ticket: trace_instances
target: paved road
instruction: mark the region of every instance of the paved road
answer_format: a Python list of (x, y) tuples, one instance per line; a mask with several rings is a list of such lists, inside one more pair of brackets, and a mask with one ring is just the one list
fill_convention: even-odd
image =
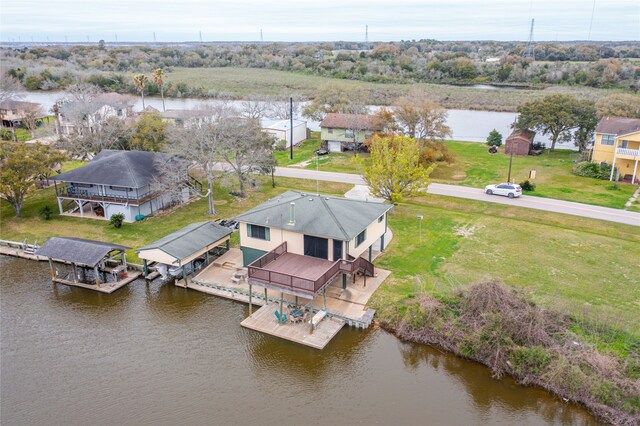
[[(640, 226), (640, 213), (559, 200), (532, 196), (523, 196), (518, 199), (510, 199), (506, 197), (486, 195), (482, 189), (462, 186), (431, 183), (428, 188), (428, 193), (436, 195), (450, 196), (522, 207), (597, 219), (637, 226)], [(319, 171), (303, 169), (277, 167), (276, 176), (345, 183), (357, 185), (365, 184), (361, 176), (354, 174)]]

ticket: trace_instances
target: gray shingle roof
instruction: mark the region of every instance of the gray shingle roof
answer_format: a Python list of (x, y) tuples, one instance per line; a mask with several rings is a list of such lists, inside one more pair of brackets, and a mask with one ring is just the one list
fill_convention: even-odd
[(131, 248), (115, 244), (97, 241), (78, 238), (53, 237), (43, 244), (34, 254), (47, 257), (57, 260), (60, 260), (93, 267), (100, 263), (105, 256), (113, 250), (126, 250)]
[(193, 223), (154, 242), (136, 250), (138, 253), (145, 250), (158, 249), (163, 251), (178, 260), (183, 259), (227, 236), (232, 232), (230, 229), (209, 221), (203, 222)]
[[(392, 205), (323, 195), (308, 194), (296, 191), (288, 191), (236, 217), (235, 220), (273, 228), (283, 229), (314, 236), (343, 240), (350, 240), (354, 238), (373, 222), (393, 207)], [(290, 202), (295, 202), (295, 224), (289, 224), (290, 218)]]
[(51, 179), (58, 181), (118, 186), (135, 188), (139, 188), (149, 184), (152, 179), (160, 173), (162, 164), (168, 162), (170, 157), (166, 154), (142, 151), (102, 150), (87, 165), (52, 177)]

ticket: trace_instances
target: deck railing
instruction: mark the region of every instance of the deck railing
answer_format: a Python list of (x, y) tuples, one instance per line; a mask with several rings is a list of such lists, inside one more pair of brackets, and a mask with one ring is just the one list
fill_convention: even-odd
[(133, 191), (121, 195), (112, 193), (106, 194), (100, 194), (65, 185), (56, 185), (56, 196), (63, 197), (78, 198), (95, 201), (114, 202), (126, 203), (131, 201), (138, 202), (145, 202), (154, 197), (159, 193), (156, 191), (147, 191), (141, 194), (137, 194)]
[(263, 268), (287, 252), (287, 243), (285, 242), (259, 258), (248, 266), (248, 278), (258, 280), (273, 285), (314, 294), (340, 273), (344, 273), (353, 274), (361, 272), (368, 276), (374, 276), (374, 265), (366, 259), (360, 257), (350, 260), (338, 259), (328, 267), (324, 274), (315, 280), (308, 279), (285, 273), (272, 271)]
[(616, 154), (619, 155), (638, 156), (640, 157), (640, 150), (637, 150), (625, 148), (617, 148), (616, 150)]

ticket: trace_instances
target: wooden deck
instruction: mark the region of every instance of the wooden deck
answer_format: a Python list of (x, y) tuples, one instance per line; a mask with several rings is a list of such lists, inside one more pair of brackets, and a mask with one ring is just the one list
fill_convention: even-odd
[(329, 260), (299, 255), (286, 252), (276, 259), (263, 266), (263, 269), (271, 271), (290, 275), (314, 281), (323, 275), (334, 263)]
[(112, 293), (117, 290), (134, 281), (142, 275), (142, 272), (136, 271), (129, 271), (127, 277), (121, 280), (114, 282), (101, 283), (99, 287), (94, 284), (87, 284), (79, 282), (75, 282), (57, 277), (53, 278), (54, 283), (83, 288), (108, 294)]
[[(240, 323), (243, 327), (308, 346), (317, 349), (323, 349), (342, 328), (345, 324), (345, 321), (335, 318), (324, 318), (312, 333), (308, 323), (301, 322), (296, 324), (289, 322), (282, 324), (278, 323), (274, 313), (280, 306), (276, 303), (271, 303), (260, 308)], [(288, 315), (287, 310), (284, 311)]]

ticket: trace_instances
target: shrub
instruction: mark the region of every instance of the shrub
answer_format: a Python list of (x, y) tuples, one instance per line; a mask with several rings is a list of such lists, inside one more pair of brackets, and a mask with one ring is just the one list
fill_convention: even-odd
[(486, 144), (490, 146), (496, 146), (498, 147), (502, 145), (502, 135), (495, 129), (494, 129), (489, 133)]
[(9, 141), (13, 139), (13, 134), (11, 130), (7, 129), (0, 129), (0, 138), (3, 140)]
[(532, 374), (538, 374), (544, 371), (550, 361), (550, 353), (543, 347), (536, 346), (534, 347), (517, 347), (512, 350), (509, 355), (509, 359), (513, 365), (514, 371), (521, 375)]
[(535, 191), (535, 187), (536, 187), (535, 183), (528, 181), (530, 180), (525, 180), (525, 181), (520, 183), (519, 185), (521, 186), (523, 191), (530, 192), (531, 192)]
[(280, 139), (275, 143), (274, 148), (277, 151), (285, 151), (287, 148), (287, 144), (286, 140), (282, 139)]
[(588, 177), (600, 179), (608, 179), (610, 175), (611, 171), (611, 166), (605, 163), (599, 164), (585, 161), (576, 164), (572, 171), (572, 173), (578, 176)]
[(51, 217), (53, 213), (53, 211), (49, 205), (47, 205), (45, 206), (39, 210), (39, 214), (42, 218), (44, 220), (49, 220)]
[(115, 228), (119, 228), (121, 227), (123, 223), (125, 218), (124, 214), (120, 213), (114, 213), (110, 218), (110, 224), (112, 224)]

